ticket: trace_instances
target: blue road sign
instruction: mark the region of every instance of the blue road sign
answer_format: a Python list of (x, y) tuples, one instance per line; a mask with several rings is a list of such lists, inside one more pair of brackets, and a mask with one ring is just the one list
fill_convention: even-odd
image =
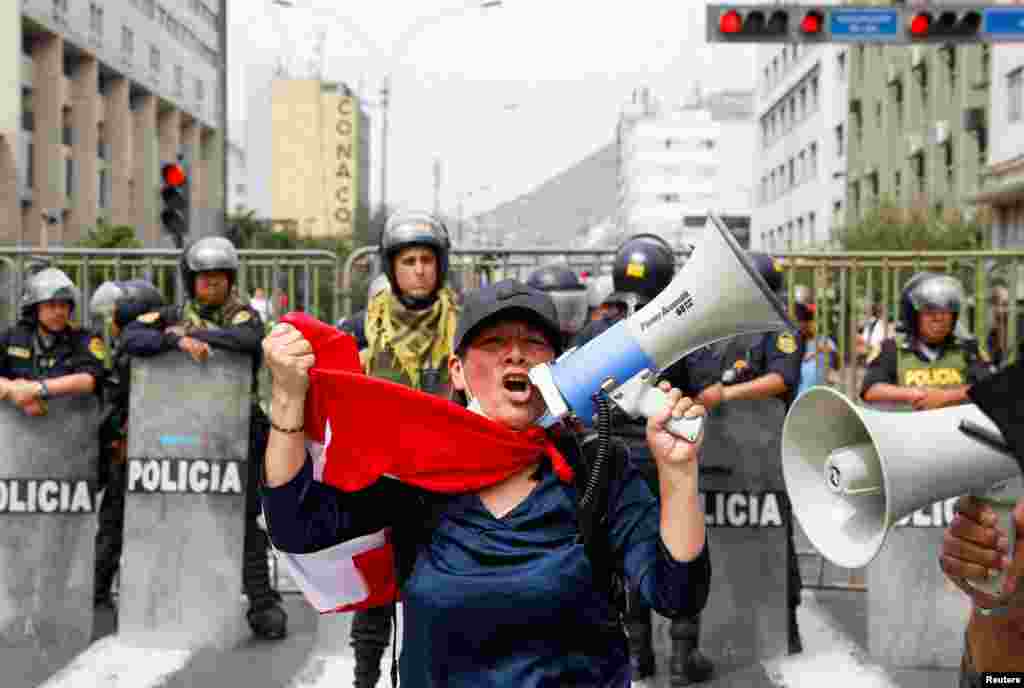
[(898, 36), (900, 31), (900, 10), (896, 8), (831, 8), (829, 14), (829, 30), (833, 40), (837, 42), (890, 41)]
[(983, 15), (982, 34), (994, 38), (1003, 37), (1018, 40), (1024, 39), (1024, 7), (1002, 7), (998, 8), (986, 8)]

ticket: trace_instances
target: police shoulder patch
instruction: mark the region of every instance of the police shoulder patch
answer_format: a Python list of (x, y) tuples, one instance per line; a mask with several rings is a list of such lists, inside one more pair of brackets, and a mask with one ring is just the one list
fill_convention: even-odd
[(881, 350), (881, 346), (877, 344), (871, 346), (871, 348), (866, 358), (866, 363), (870, 364), (880, 356)]
[(18, 358), (27, 359), (31, 358), (31, 351), (27, 348), (15, 346), (10, 346), (7, 350), (8, 355)]
[(106, 346), (102, 339), (98, 337), (92, 337), (89, 344), (89, 349), (93, 356), (102, 362), (106, 357)]
[(249, 321), (252, 317), (252, 314), (247, 310), (241, 310), (233, 317), (231, 323), (234, 325), (239, 325)]
[(142, 314), (137, 317), (137, 321), (141, 322), (145, 324), (154, 324), (160, 319), (161, 315), (159, 311), (152, 311)]
[(797, 349), (796, 340), (792, 334), (788, 332), (784, 332), (777, 337), (776, 344), (777, 349), (781, 352), (787, 354), (794, 353)]

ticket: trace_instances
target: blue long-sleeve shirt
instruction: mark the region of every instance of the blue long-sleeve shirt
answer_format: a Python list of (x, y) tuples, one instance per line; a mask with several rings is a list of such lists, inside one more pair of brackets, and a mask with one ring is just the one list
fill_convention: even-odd
[[(590, 564), (578, 537), (575, 488), (561, 483), (547, 464), (542, 464), (534, 490), (508, 514), (495, 518), (475, 493), (455, 496), (431, 495), (386, 478), (361, 491), (347, 494), (314, 480), (309, 459), (290, 483), (264, 491), (264, 508), (272, 541), (279, 550), (296, 553), (317, 551), (388, 526), (399, 536), (423, 526), (424, 514), (413, 506), (425, 496), (439, 516), (431, 533), (415, 544), (414, 565), (401, 590), (404, 607), (404, 637), (400, 668), (403, 688), (515, 686), (526, 688), (581, 686), (624, 688), (630, 684), (627, 642), (621, 630), (609, 632), (605, 624), (612, 606), (610, 591), (595, 587)], [(675, 562), (659, 535), (660, 506), (636, 467), (627, 460), (623, 471), (611, 483), (609, 502), (611, 550), (629, 583), (660, 614), (672, 618), (697, 614), (705, 605), (710, 581), (710, 563), (706, 546), (692, 562)]]

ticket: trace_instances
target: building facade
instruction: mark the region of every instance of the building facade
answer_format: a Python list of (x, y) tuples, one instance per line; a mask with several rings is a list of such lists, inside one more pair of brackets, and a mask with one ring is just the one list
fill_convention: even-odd
[(227, 208), (229, 213), (237, 213), (248, 212), (251, 208), (249, 201), (248, 159), (245, 149), (242, 145), (229, 140), (228, 147), (228, 177), (230, 184), (228, 191)]
[(847, 82), (847, 47), (835, 45), (785, 44), (759, 47), (757, 51), (757, 85), (755, 98), (757, 151), (753, 158), (753, 183), (755, 199), (751, 246), (762, 251), (799, 251), (827, 249), (833, 245), (833, 229), (842, 223), (845, 200)]
[(968, 200), (990, 209), (992, 248), (1019, 249), (1024, 246), (1024, 45), (1000, 44), (992, 47), (990, 83), (991, 95), (989, 138), (987, 166), (983, 173), (983, 185), (979, 191), (968, 195)]
[(947, 45), (901, 47), (857, 45), (849, 49), (849, 120), (847, 174), (847, 222), (856, 222), (887, 199), (897, 208), (955, 213), (973, 209), (964, 198), (978, 189), (987, 154), (987, 127), (989, 104), (990, 45)]
[(22, 245), (70, 245), (84, 236), (99, 222), (132, 226), (146, 246), (172, 245), (160, 232), (160, 163), (182, 160), (188, 170), (192, 234), (206, 234), (220, 227), (224, 206), (224, 151), (221, 133), (223, 72), (220, 0), (24, 0), (0, 3), (0, 87), (0, 218), (0, 242)]
[(368, 158), (369, 133), (368, 120), (359, 98), (346, 85), (311, 79), (275, 79), (271, 89), (271, 220), (274, 226), (294, 228), (302, 237), (323, 238), (344, 238), (353, 235), (359, 210), (368, 206), (369, 163)]
[(642, 232), (657, 233), (679, 249), (697, 243), (709, 209), (721, 215), (743, 246), (749, 245), (750, 191), (747, 181), (755, 144), (751, 130), (752, 94), (746, 91), (712, 93), (703, 97), (699, 92), (685, 105), (669, 106), (657, 101), (647, 89), (638, 89), (621, 113), (616, 135), (618, 153), (617, 172), (617, 237), (606, 237), (616, 244), (631, 235)]

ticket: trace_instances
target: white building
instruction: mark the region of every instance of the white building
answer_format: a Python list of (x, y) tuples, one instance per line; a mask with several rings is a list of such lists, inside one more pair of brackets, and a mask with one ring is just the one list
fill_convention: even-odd
[(685, 105), (669, 107), (657, 102), (647, 89), (639, 89), (623, 110), (618, 127), (618, 242), (635, 233), (648, 232), (659, 234), (680, 248), (695, 243), (709, 209), (720, 214), (744, 246), (748, 241), (751, 190), (747, 182), (754, 149), (751, 94), (745, 91), (723, 92), (696, 97)]
[(248, 194), (247, 155), (244, 147), (234, 141), (228, 141), (228, 177), (230, 184), (228, 191), (227, 212), (232, 213), (243, 212), (250, 209)]
[(997, 44), (992, 46), (990, 89), (991, 96), (987, 167), (982, 190), (968, 199), (990, 205), (992, 209), (992, 248), (1009, 248), (1020, 249), (1024, 244), (1024, 46), (1012, 44)]
[(829, 248), (834, 229), (842, 223), (845, 194), (847, 91), (846, 47), (837, 45), (787, 44), (759, 46), (757, 52), (758, 67), (755, 106), (757, 125), (753, 172), (756, 203), (750, 248), (767, 251), (797, 251)]

